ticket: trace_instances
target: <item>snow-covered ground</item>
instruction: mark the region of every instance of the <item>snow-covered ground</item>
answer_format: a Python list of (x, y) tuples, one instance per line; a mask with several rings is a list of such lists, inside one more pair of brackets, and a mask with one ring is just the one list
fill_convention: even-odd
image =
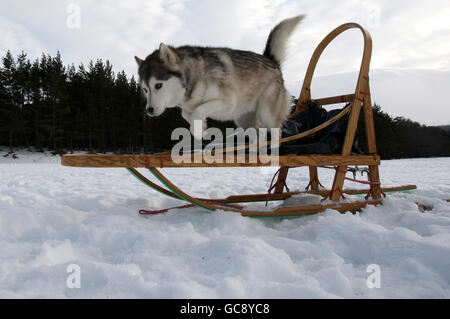
[[(390, 194), (382, 207), (369, 207), (354, 215), (328, 211), (322, 214), (298, 218), (245, 218), (237, 214), (225, 212), (205, 212), (197, 208), (172, 210), (165, 214), (148, 217), (138, 216), (138, 209), (157, 209), (182, 204), (149, 189), (123, 169), (98, 169), (62, 167), (58, 156), (38, 153), (17, 152), (19, 158), (3, 157), (6, 152), (4, 147), (0, 155), (0, 297), (7, 298), (39, 297), (98, 298), (116, 297), (159, 298), (321, 298), (336, 297), (355, 298), (392, 297), (407, 298), (450, 298), (450, 204), (440, 199), (450, 198), (450, 158), (422, 159), (383, 161), (380, 172), (384, 186), (418, 184), (418, 191)], [(162, 169), (172, 180), (193, 195), (218, 197), (233, 194), (265, 192), (275, 168), (231, 168), (227, 169)], [(307, 168), (301, 168), (290, 171), (288, 184), (292, 189), (304, 187), (308, 180)], [(67, 266), (77, 264), (81, 271), (81, 288), (68, 288), (66, 282), (69, 275)], [(366, 279), (379, 273), (367, 272), (369, 265), (379, 265), (380, 288), (368, 288)], [(329, 187), (332, 179), (331, 171), (319, 170), (322, 183)], [(420, 213), (415, 201), (434, 206), (433, 210)], [(350, 187), (360, 187), (348, 182)]]

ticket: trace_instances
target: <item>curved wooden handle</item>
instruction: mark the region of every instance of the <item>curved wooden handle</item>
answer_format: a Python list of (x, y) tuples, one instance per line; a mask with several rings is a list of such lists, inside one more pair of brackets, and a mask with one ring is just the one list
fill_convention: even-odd
[(358, 81), (357, 87), (355, 91), (355, 98), (359, 98), (359, 91), (362, 86), (364, 78), (368, 76), (372, 51), (372, 39), (370, 33), (360, 25), (356, 23), (346, 23), (336, 28), (325, 37), (317, 47), (313, 54), (308, 67), (300, 94), (295, 113), (290, 116), (292, 118), (308, 107), (308, 103), (311, 99), (311, 94), (310, 89), (313, 76), (320, 57), (325, 49), (334, 39), (347, 30), (356, 28), (361, 30), (364, 40), (364, 49)]

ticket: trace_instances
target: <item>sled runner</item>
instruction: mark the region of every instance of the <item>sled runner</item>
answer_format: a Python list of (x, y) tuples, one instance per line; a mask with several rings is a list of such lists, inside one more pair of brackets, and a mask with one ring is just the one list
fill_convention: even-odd
[[(341, 103), (349, 103), (343, 109), (331, 118), (314, 127), (290, 136), (283, 137), (278, 141), (280, 145), (295, 145), (299, 141), (324, 131), (345, 118), (346, 124), (339, 154), (283, 154), (279, 156), (269, 155), (258, 156), (253, 162), (248, 153), (244, 155), (244, 161), (237, 161), (235, 151), (251, 149), (253, 145), (243, 145), (217, 150), (212, 154), (203, 153), (199, 162), (195, 153), (183, 154), (181, 163), (173, 160), (169, 152), (156, 154), (129, 155), (81, 154), (62, 156), (62, 165), (78, 167), (124, 167), (145, 184), (167, 196), (189, 202), (190, 204), (175, 208), (197, 206), (211, 211), (219, 209), (240, 213), (244, 216), (287, 216), (312, 214), (331, 209), (343, 212), (360, 210), (368, 205), (380, 205), (386, 192), (403, 191), (415, 189), (415, 184), (382, 189), (379, 176), (380, 157), (377, 152), (368, 74), (372, 49), (371, 35), (362, 27), (355, 23), (348, 23), (338, 27), (326, 36), (315, 50), (309, 64), (295, 111), (288, 120), (295, 118), (312, 107)], [(273, 162), (280, 167), (270, 186), (268, 194), (237, 195), (219, 199), (196, 198), (185, 193), (170, 181), (160, 172), (159, 168), (210, 167), (249, 167), (272, 166)], [(348, 29), (360, 29), (364, 39), (364, 50), (355, 92), (350, 94), (312, 100), (310, 87), (315, 69), (321, 55), (330, 42)], [(250, 210), (238, 204), (249, 202), (279, 201), (303, 193), (322, 195), (327, 201), (316, 205), (284, 206), (271, 211), (263, 210)], [(304, 192), (290, 192), (285, 182), (290, 168), (308, 166), (310, 181)], [(363, 111), (367, 141), (368, 154), (352, 154), (361, 109)], [(318, 176), (318, 167), (327, 167), (335, 170), (334, 180), (330, 189), (322, 189)], [(368, 181), (362, 181), (346, 177), (347, 172), (361, 170), (360, 166), (367, 166)], [(343, 188), (345, 179), (367, 184), (367, 189), (357, 190), (348, 190)], [(162, 183), (164, 187), (158, 185), (141, 174), (136, 168), (147, 168), (154, 177)], [(366, 194), (365, 200), (349, 201), (342, 201), (346, 194)], [(141, 211), (142, 214), (155, 214), (167, 211)], [(229, 155), (234, 157), (233, 161), (226, 160)], [(222, 157), (223, 161), (217, 161), (218, 156)], [(352, 170), (350, 166), (359, 166)], [(270, 140), (264, 145), (271, 145)], [(258, 147), (265, 146), (260, 143)]]

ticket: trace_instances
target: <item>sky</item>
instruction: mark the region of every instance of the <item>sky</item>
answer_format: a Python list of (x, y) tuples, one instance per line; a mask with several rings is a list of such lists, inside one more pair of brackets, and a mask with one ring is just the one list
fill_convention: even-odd
[[(0, 0), (0, 55), (4, 55), (9, 48), (15, 54), (25, 51), (32, 60), (43, 52), (55, 55), (59, 49), (65, 64), (85, 62), (99, 58), (110, 60), (116, 72), (124, 70), (130, 75), (138, 76), (134, 55), (144, 58), (159, 46), (161, 42), (175, 46), (182, 45), (219, 46), (262, 53), (268, 35), (272, 27), (285, 18), (305, 13), (306, 19), (297, 28), (290, 39), (287, 59), (283, 66), (283, 72), (286, 85), (292, 95), (298, 96), (309, 60), (318, 43), (334, 28), (346, 22), (358, 22), (371, 33), (374, 45), (370, 71), (371, 81), (372, 101), (381, 105), (382, 110), (394, 116), (403, 116), (427, 125), (450, 125), (450, 1), (446, 0), (339, 0), (245, 0), (129, 0), (125, 1), (95, 0)], [(319, 62), (312, 85), (312, 97), (317, 98), (354, 92), (362, 52), (362, 36), (358, 30), (350, 30), (340, 36), (326, 49)]]

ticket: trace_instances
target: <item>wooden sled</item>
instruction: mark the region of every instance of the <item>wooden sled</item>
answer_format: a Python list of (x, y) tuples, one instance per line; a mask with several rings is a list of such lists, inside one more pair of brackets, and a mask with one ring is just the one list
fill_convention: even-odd
[[(251, 145), (240, 146), (221, 150), (223, 161), (218, 164), (216, 152), (214, 159), (207, 157), (213, 155), (203, 154), (200, 161), (192, 154), (183, 155), (184, 160), (180, 163), (173, 161), (169, 152), (165, 153), (140, 155), (121, 155), (87, 154), (66, 155), (62, 156), (62, 165), (78, 167), (125, 167), (136, 177), (149, 186), (165, 195), (188, 202), (193, 205), (212, 211), (220, 209), (239, 213), (245, 216), (285, 216), (314, 214), (330, 209), (341, 211), (357, 211), (369, 205), (377, 205), (382, 204), (384, 193), (394, 191), (403, 191), (416, 189), (415, 184), (389, 188), (381, 188), (379, 173), (380, 158), (377, 152), (368, 74), (372, 49), (371, 35), (362, 27), (355, 23), (348, 23), (338, 27), (326, 36), (315, 50), (309, 64), (295, 111), (292, 117), (307, 109), (311, 100), (320, 106), (345, 102), (351, 103), (332, 119), (306, 132), (278, 140), (280, 144), (302, 138), (321, 130), (348, 114), (348, 123), (341, 153), (334, 155), (293, 155), (277, 156), (276, 161), (269, 155), (259, 157), (253, 163), (246, 154), (244, 162), (239, 163), (236, 159), (230, 162), (226, 157), (238, 150), (251, 148)], [(272, 188), (275, 193), (268, 194), (237, 195), (219, 199), (195, 198), (184, 192), (165, 177), (158, 169), (166, 167), (249, 167), (272, 166), (274, 162), (280, 167), (278, 178)], [(310, 87), (315, 69), (322, 52), (337, 36), (349, 29), (360, 29), (364, 39), (364, 50), (356, 88), (353, 94), (317, 99), (311, 99)], [(321, 195), (330, 200), (324, 204), (282, 207), (272, 211), (249, 210), (235, 204), (247, 202), (284, 200), (300, 193), (307, 193)], [(343, 188), (348, 166), (368, 166), (368, 189), (358, 190), (347, 190)], [(286, 179), (290, 168), (308, 166), (310, 181), (306, 191), (300, 192), (285, 191)], [(361, 109), (363, 110), (369, 155), (355, 155), (351, 153)], [(318, 167), (330, 167), (335, 167), (334, 180), (331, 189), (319, 189)], [(148, 179), (135, 169), (146, 167), (165, 187), (161, 187)], [(367, 194), (366, 200), (352, 201), (341, 201), (345, 194)]]

